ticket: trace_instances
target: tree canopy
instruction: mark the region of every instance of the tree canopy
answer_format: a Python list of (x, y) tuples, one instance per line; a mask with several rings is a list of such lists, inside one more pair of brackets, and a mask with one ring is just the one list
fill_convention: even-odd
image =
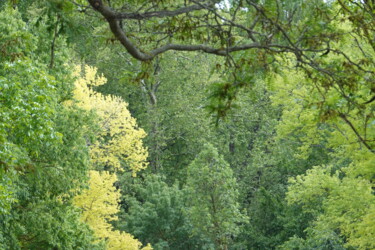
[(0, 249), (7, 249), (323, 249), (375, 249), (375, 115), (375, 2), (367, 0), (126, 0), (0, 0)]
[[(357, 109), (367, 114), (368, 105), (374, 101), (374, 61), (371, 59), (375, 49), (373, 35), (375, 24), (373, 13), (375, 7), (373, 1), (332, 1), (314, 0), (292, 1), (149, 1), (137, 1), (126, 3), (119, 1), (107, 2), (99, 0), (89, 0), (90, 6), (106, 20), (112, 33), (131, 56), (140, 61), (148, 61), (169, 50), (186, 51), (200, 51), (225, 57), (226, 62), (234, 73), (234, 79), (222, 87), (222, 98), (226, 98), (224, 107), (217, 107), (219, 115), (225, 111), (235, 97), (228, 89), (235, 89), (246, 84), (246, 80), (242, 79), (238, 76), (243, 69), (243, 65), (249, 65), (267, 70), (275, 71), (285, 67), (295, 67), (302, 70), (305, 77), (312, 80), (321, 93), (322, 101), (318, 104), (321, 111), (321, 118), (338, 117), (347, 123), (365, 147), (374, 153), (373, 138), (367, 139), (351, 121), (349, 113), (335, 110), (327, 99), (327, 92), (337, 91), (337, 97), (344, 102), (340, 106), (347, 110)], [(359, 88), (363, 88), (360, 95), (351, 94)], [(247, 50), (251, 53), (235, 54)], [(287, 62), (282, 58), (288, 57)]]

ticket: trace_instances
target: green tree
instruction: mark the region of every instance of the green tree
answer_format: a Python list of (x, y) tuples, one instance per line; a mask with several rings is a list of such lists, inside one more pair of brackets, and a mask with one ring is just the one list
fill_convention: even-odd
[(241, 214), (239, 210), (238, 195), (235, 178), (233, 177), (233, 173), (229, 166), (219, 154), (215, 148), (209, 144), (205, 144), (201, 152), (189, 166), (186, 187), (188, 194), (188, 202), (187, 213), (194, 227), (194, 233), (208, 237), (214, 244), (217, 249), (227, 249), (231, 242), (231, 238), (236, 236), (239, 231), (239, 223), (244, 222), (245, 216)]
[(192, 233), (193, 228), (184, 212), (186, 205), (187, 199), (185, 191), (180, 189), (177, 184), (170, 186), (165, 182), (165, 178), (159, 175), (153, 174), (145, 177), (144, 180), (127, 178), (123, 176), (120, 182), (123, 189), (123, 198), (124, 210), (123, 219), (118, 223), (118, 227), (126, 231), (131, 233), (143, 242), (151, 242), (153, 249), (202, 249), (205, 242), (199, 236), (193, 236)]
[[(374, 101), (374, 92), (372, 88), (374, 76), (374, 61), (370, 59), (375, 47), (372, 39), (374, 20), (372, 16), (373, 4), (369, 1), (356, 2), (312, 0), (295, 1), (291, 0), (281, 2), (275, 1), (231, 1), (225, 4), (214, 1), (180, 1), (176, 2), (163, 1), (156, 4), (135, 1), (129, 4), (125, 12), (121, 11), (122, 1), (117, 1), (110, 6), (102, 0), (87, 0), (91, 7), (102, 15), (110, 25), (110, 29), (116, 38), (131, 56), (141, 61), (149, 61), (170, 50), (185, 51), (198, 51), (223, 56), (227, 65), (234, 68), (234, 77), (229, 82), (221, 83), (217, 86), (219, 94), (224, 101), (216, 107), (219, 116), (224, 115), (231, 105), (239, 87), (246, 86), (249, 82), (241, 81), (241, 68), (276, 71), (284, 66), (300, 68), (318, 89), (338, 89), (337, 96), (348, 109), (355, 106), (360, 110)], [(364, 85), (371, 91), (364, 102), (357, 102), (349, 93)], [(331, 102), (323, 102), (319, 104), (325, 117), (332, 117)], [(373, 151), (371, 140), (365, 140), (361, 134), (357, 133), (364, 146)], [(350, 124), (350, 117), (345, 113), (336, 113), (336, 115)], [(159, 30), (158, 34), (152, 34), (147, 30)], [(354, 48), (355, 54), (347, 50), (347, 46)], [(353, 126), (353, 132), (358, 132), (357, 126)], [(279, 57), (288, 57), (287, 62)], [(291, 59), (294, 65), (289, 64)]]
[[(278, 74), (273, 74), (271, 80), (275, 93), (272, 99), (275, 104), (283, 106), (283, 113), (277, 129), (279, 139), (294, 136), (297, 140), (299, 147), (295, 154), (296, 158), (305, 159), (316, 148), (323, 148), (330, 156), (327, 161), (317, 165), (311, 164), (312, 169), (301, 175), (290, 179), (290, 184), (287, 195), (287, 201), (291, 204), (300, 206), (305, 214), (313, 217), (306, 230), (307, 235), (299, 239), (293, 238), (284, 245), (288, 249), (289, 244), (300, 243), (308, 248), (334, 245), (339, 248), (350, 247), (361, 249), (370, 249), (374, 247), (371, 242), (374, 224), (367, 220), (372, 217), (374, 201), (372, 192), (374, 173), (373, 163), (374, 121), (372, 99), (372, 82), (365, 80), (374, 68), (371, 62), (353, 67), (343, 63), (337, 55), (327, 55), (319, 60), (345, 72), (332, 81), (317, 75), (315, 79), (325, 84), (323, 88), (315, 84), (306, 76), (306, 72), (295, 69), (289, 69)], [(366, 42), (366, 38), (353, 34), (357, 42), (353, 41), (350, 37), (341, 40), (336, 43), (332, 42), (335, 46), (340, 46), (343, 53), (360, 61), (365, 57), (374, 54), (374, 49)], [(340, 29), (352, 32), (357, 28), (347, 21), (336, 26)], [(294, 79), (286, 75), (294, 74)]]
[[(87, 226), (79, 221), (79, 211), (71, 203), (71, 199), (67, 198), (73, 190), (85, 184), (86, 177), (88, 154), (85, 137), (90, 135), (84, 128), (90, 128), (91, 116), (79, 110), (68, 110), (61, 103), (66, 97), (65, 92), (59, 83), (62, 79), (66, 80), (65, 85), (71, 85), (73, 80), (58, 74), (48, 74), (47, 66), (38, 60), (35, 45), (40, 37), (32, 33), (32, 28), (26, 23), (22, 21), (21, 15), (18, 11), (6, 6), (0, 13), (1, 20), (0, 29), (2, 36), (0, 43), (2, 54), (0, 61), (0, 137), (1, 181), (0, 188), (1, 196), (0, 241), (1, 248), (8, 249), (29, 248), (27, 249), (52, 248), (75, 249), (80, 248), (99, 249), (100, 245), (92, 243), (92, 233)], [(71, 72), (68, 66), (58, 65), (65, 71)]]

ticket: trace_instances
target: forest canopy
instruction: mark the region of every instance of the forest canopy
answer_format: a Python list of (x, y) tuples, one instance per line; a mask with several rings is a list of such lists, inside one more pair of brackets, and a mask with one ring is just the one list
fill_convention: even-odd
[(375, 227), (375, 2), (370, 0), (151, 0), (9, 0), (0, 2), (0, 249), (332, 249), (374, 249)]
[[(120, 1), (107, 3), (100, 0), (89, 0), (90, 6), (106, 20), (112, 33), (128, 53), (137, 60), (148, 61), (169, 50), (186, 51), (199, 51), (226, 57), (225, 62), (234, 75), (230, 83), (225, 85), (222, 94), (225, 101), (224, 113), (234, 97), (228, 90), (247, 83), (238, 78), (238, 71), (242, 71), (242, 65), (257, 67), (256, 73), (263, 69), (265, 71), (278, 71), (282, 67), (295, 67), (304, 71), (306, 77), (314, 81), (323, 99), (330, 99), (326, 93), (335, 88), (343, 103), (337, 108), (326, 107), (333, 105), (325, 100), (318, 104), (322, 112), (322, 120), (332, 116), (338, 117), (347, 123), (365, 147), (374, 152), (373, 142), (365, 138), (349, 119), (348, 114), (339, 108), (350, 109), (357, 108), (366, 113), (365, 106), (375, 100), (375, 86), (372, 55), (375, 49), (374, 26), (374, 1), (326, 1), (318, 0), (296, 1), (204, 1), (153, 1), (124, 3)], [(353, 97), (353, 92), (359, 88), (364, 88), (360, 95)], [(243, 52), (241, 56), (233, 54), (238, 51)], [(250, 50), (249, 55), (245, 51)], [(366, 128), (368, 122), (364, 122)]]

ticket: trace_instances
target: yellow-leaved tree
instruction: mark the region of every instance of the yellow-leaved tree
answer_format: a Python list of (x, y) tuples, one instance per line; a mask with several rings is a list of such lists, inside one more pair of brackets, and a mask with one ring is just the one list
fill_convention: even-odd
[[(116, 230), (113, 230), (113, 226), (109, 222), (118, 219), (116, 215), (119, 211), (118, 203), (120, 198), (120, 190), (116, 190), (114, 184), (117, 180), (117, 176), (106, 171), (90, 171), (89, 189), (84, 190), (82, 193), (74, 198), (74, 203), (83, 210), (82, 216), (82, 220), (89, 225), (98, 239), (102, 240), (106, 240), (106, 249), (115, 250), (133, 250), (141, 248), (142, 244), (130, 234)], [(149, 245), (141, 249), (148, 250), (152, 249)]]
[(91, 147), (91, 155), (92, 163), (97, 167), (105, 166), (115, 171), (124, 171), (120, 161), (124, 160), (135, 176), (137, 171), (144, 169), (147, 165), (146, 159), (148, 154), (146, 149), (142, 146), (142, 140), (146, 135), (144, 130), (137, 128), (136, 120), (131, 115), (127, 108), (128, 104), (119, 97), (108, 95), (103, 95), (93, 90), (92, 88), (106, 83), (106, 78), (102, 76), (97, 76), (97, 69), (86, 65), (83, 76), (79, 66), (74, 74), (78, 77), (75, 83), (74, 97), (78, 101), (77, 105), (82, 108), (95, 111), (99, 118), (100, 131), (96, 142)]
[[(120, 190), (116, 189), (114, 184), (117, 180), (116, 172), (124, 171), (124, 162), (132, 172), (133, 176), (139, 171), (147, 166), (147, 150), (143, 147), (142, 140), (146, 135), (144, 131), (137, 127), (136, 121), (131, 115), (127, 108), (127, 104), (121, 98), (110, 95), (106, 96), (93, 90), (92, 87), (104, 84), (107, 80), (102, 76), (98, 76), (96, 68), (85, 66), (84, 73), (78, 66), (75, 73), (77, 77), (75, 84), (74, 96), (75, 100), (74, 105), (89, 111), (95, 112), (99, 119), (100, 130), (97, 134), (96, 142), (90, 145), (91, 162), (94, 170), (90, 170), (89, 188), (83, 191), (74, 198), (74, 204), (82, 209), (82, 220), (86, 222), (94, 232), (95, 236), (100, 240), (104, 240), (106, 244), (106, 249), (116, 250), (118, 249), (131, 250), (140, 249), (143, 244), (126, 232), (122, 232), (114, 229), (110, 222), (118, 219), (116, 215), (119, 211)], [(152, 249), (150, 245), (146, 245), (143, 249)], [(105, 167), (106, 171), (99, 171)], [(72, 102), (67, 105), (73, 105)]]

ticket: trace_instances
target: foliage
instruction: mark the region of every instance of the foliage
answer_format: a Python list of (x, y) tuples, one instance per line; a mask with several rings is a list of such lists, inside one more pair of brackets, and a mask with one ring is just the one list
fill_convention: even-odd
[(116, 176), (105, 171), (101, 173), (97, 171), (90, 171), (89, 189), (85, 190), (79, 195), (74, 198), (74, 204), (83, 209), (82, 220), (91, 226), (98, 237), (103, 238), (109, 237), (111, 225), (109, 222), (118, 219), (115, 215), (118, 210), (119, 193), (113, 185), (116, 180)]
[[(345, 73), (333, 81), (314, 74), (312, 81), (304, 70), (288, 69), (272, 76), (270, 81), (276, 93), (273, 99), (275, 104), (283, 105), (282, 121), (278, 126), (278, 139), (296, 135), (300, 146), (295, 157), (304, 158), (310, 154), (314, 147), (322, 147), (329, 151), (332, 158), (323, 165), (315, 167), (304, 174), (290, 179), (290, 186), (288, 190), (287, 197), (289, 203), (301, 205), (304, 212), (314, 215), (314, 220), (307, 230), (307, 237), (304, 244), (308, 247), (312, 247), (317, 244), (324, 245), (331, 240), (323, 235), (330, 234), (334, 244), (338, 244), (339, 248), (350, 247), (361, 249), (373, 248), (371, 241), (374, 224), (367, 221), (371, 217), (374, 198), (372, 190), (374, 173), (372, 165), (374, 156), (373, 149), (374, 128), (373, 123), (373, 107), (366, 102), (372, 97), (371, 82), (366, 75), (374, 68), (370, 62), (363, 65), (363, 71), (352, 68), (343, 63), (339, 53), (326, 56), (320, 60), (333, 67), (340, 68)], [(351, 39), (347, 38), (337, 42), (337, 46), (341, 46), (343, 53), (355, 60), (361, 61), (364, 56), (373, 54), (373, 49), (364, 42), (361, 37), (355, 37), (356, 42)], [(350, 31), (354, 28), (347, 23), (343, 23), (338, 28)], [(292, 238), (285, 246), (294, 242), (296, 238)], [(293, 79), (289, 78), (290, 73), (294, 75)]]
[(374, 150), (374, 5), (371, 1), (340, 0), (230, 1), (207, 0), (203, 1), (85, 0), (72, 1), (8, 0), (0, 3), (0, 249), (138, 249), (149, 242), (158, 249), (375, 249)]
[(31, 33), (32, 29), (23, 21), (18, 11), (7, 7), (0, 14), (1, 22), (0, 29), (4, 35), (1, 41), (3, 55), (0, 62), (0, 87), (1, 91), (0, 98), (1, 181), (0, 188), (1, 195), (0, 244), (3, 249), (21, 249), (54, 248), (75, 249), (79, 248), (100, 249), (99, 245), (92, 243), (92, 233), (87, 226), (79, 221), (79, 211), (72, 205), (70, 199), (59, 201), (58, 197), (69, 195), (70, 190), (80, 187), (86, 179), (87, 161), (88, 152), (85, 143), (84, 135), (87, 131), (81, 129), (81, 125), (89, 125), (90, 116), (79, 111), (68, 110), (61, 104), (60, 87), (58, 83), (61, 79), (59, 74), (50, 75), (45, 65), (32, 58), (36, 57), (34, 44), (40, 38), (36, 35)]
[(292, 185), (289, 190), (288, 195), (288, 201), (292, 203), (304, 204), (304, 211), (311, 212), (316, 211), (321, 213), (317, 213), (317, 218), (314, 224), (314, 234), (321, 238), (327, 231), (333, 231), (338, 228), (341, 234), (346, 237), (347, 241), (345, 245), (348, 247), (354, 247), (358, 249), (370, 249), (374, 247), (373, 242), (374, 222), (369, 220), (373, 213), (373, 207), (375, 202), (370, 183), (362, 178), (345, 177), (340, 180), (337, 171), (335, 175), (330, 175), (330, 168), (320, 167), (316, 167), (304, 175), (291, 180)]
[[(119, 211), (118, 205), (120, 198), (120, 192), (114, 185), (117, 180), (116, 171), (123, 171), (121, 164), (122, 160), (127, 163), (132, 171), (134, 177), (137, 172), (146, 167), (147, 150), (143, 148), (141, 139), (145, 136), (144, 131), (136, 128), (136, 123), (135, 119), (131, 117), (130, 112), (126, 109), (127, 104), (120, 99), (113, 96), (104, 96), (90, 88), (104, 84), (107, 80), (102, 76), (97, 76), (95, 68), (86, 66), (84, 76), (79, 77), (75, 83), (74, 97), (76, 98), (76, 103), (66, 102), (68, 106), (76, 105), (88, 111), (92, 110), (99, 118), (100, 127), (97, 135), (97, 139), (90, 148), (91, 161), (95, 169), (109, 169), (113, 172), (90, 170), (89, 188), (74, 198), (74, 204), (78, 207), (82, 209), (82, 220), (89, 225), (94, 232), (97, 238), (106, 242), (106, 249), (118, 249), (122, 248), (131, 249), (140, 249), (142, 244), (130, 234), (113, 229), (111, 222), (118, 219), (116, 215)], [(79, 76), (79, 69), (76, 70), (75, 75)], [(142, 249), (152, 249), (149, 245)]]
[[(1, 11), (2, 15), (0, 17), (1, 23), (4, 24), (0, 26), (0, 31), (2, 34), (0, 41), (2, 61), (3, 63), (7, 61), (13, 61), (18, 58), (24, 56), (30, 55), (31, 51), (35, 50), (35, 42), (36, 38), (31, 34), (26, 25), (21, 19), (21, 15), (18, 11), (14, 10), (9, 7), (5, 6), (5, 10)], [(13, 25), (4, 25), (11, 23)]]
[[(91, 159), (96, 166), (109, 168), (116, 171), (123, 170), (122, 161), (126, 161), (134, 176), (139, 171), (146, 168), (147, 151), (142, 144), (142, 139), (146, 134), (142, 129), (138, 129), (136, 125), (136, 121), (131, 115), (127, 108), (127, 104), (118, 97), (112, 96), (105, 96), (95, 91), (91, 88), (104, 84), (107, 80), (102, 76), (96, 77), (96, 69), (88, 66), (85, 66), (85, 76), (77, 79), (75, 83), (76, 87), (73, 94), (78, 101), (78, 106), (87, 110), (94, 110), (99, 117), (100, 121), (100, 130), (98, 134), (98, 139), (91, 147)], [(76, 74), (79, 75), (79, 68)]]
[(186, 193), (177, 186), (179, 185), (168, 186), (163, 177), (156, 175), (149, 175), (142, 181), (123, 177), (122, 183), (124, 196), (123, 201), (126, 205), (126, 211), (123, 216), (124, 223), (119, 222), (119, 227), (131, 233), (144, 242), (150, 242), (154, 249), (181, 249), (202, 248), (202, 243), (198, 237), (194, 237), (191, 232), (192, 228), (184, 211), (186, 204)]
[(188, 194), (188, 202), (187, 213), (194, 227), (194, 233), (208, 236), (215, 245), (217, 249), (226, 249), (230, 243), (230, 239), (238, 234), (239, 227), (239, 223), (243, 222), (245, 218), (239, 211), (239, 205), (237, 201), (238, 196), (238, 192), (236, 188), (236, 181), (233, 177), (233, 173), (229, 166), (219, 154), (215, 148), (209, 144), (205, 144), (201, 152), (193, 162), (188, 166), (188, 174), (186, 186)]
[[(120, 196), (120, 192), (115, 188), (114, 184), (117, 179), (116, 175), (105, 171), (101, 172), (92, 170), (90, 172), (89, 189), (84, 190), (82, 193), (74, 198), (74, 204), (83, 210), (81, 217), (82, 220), (90, 226), (94, 232), (96, 237), (106, 241), (106, 249), (140, 249), (142, 244), (132, 236), (127, 233), (114, 230), (110, 222), (118, 219), (116, 215), (119, 210), (118, 203)], [(152, 249), (150, 246), (141, 249), (147, 250)]]

